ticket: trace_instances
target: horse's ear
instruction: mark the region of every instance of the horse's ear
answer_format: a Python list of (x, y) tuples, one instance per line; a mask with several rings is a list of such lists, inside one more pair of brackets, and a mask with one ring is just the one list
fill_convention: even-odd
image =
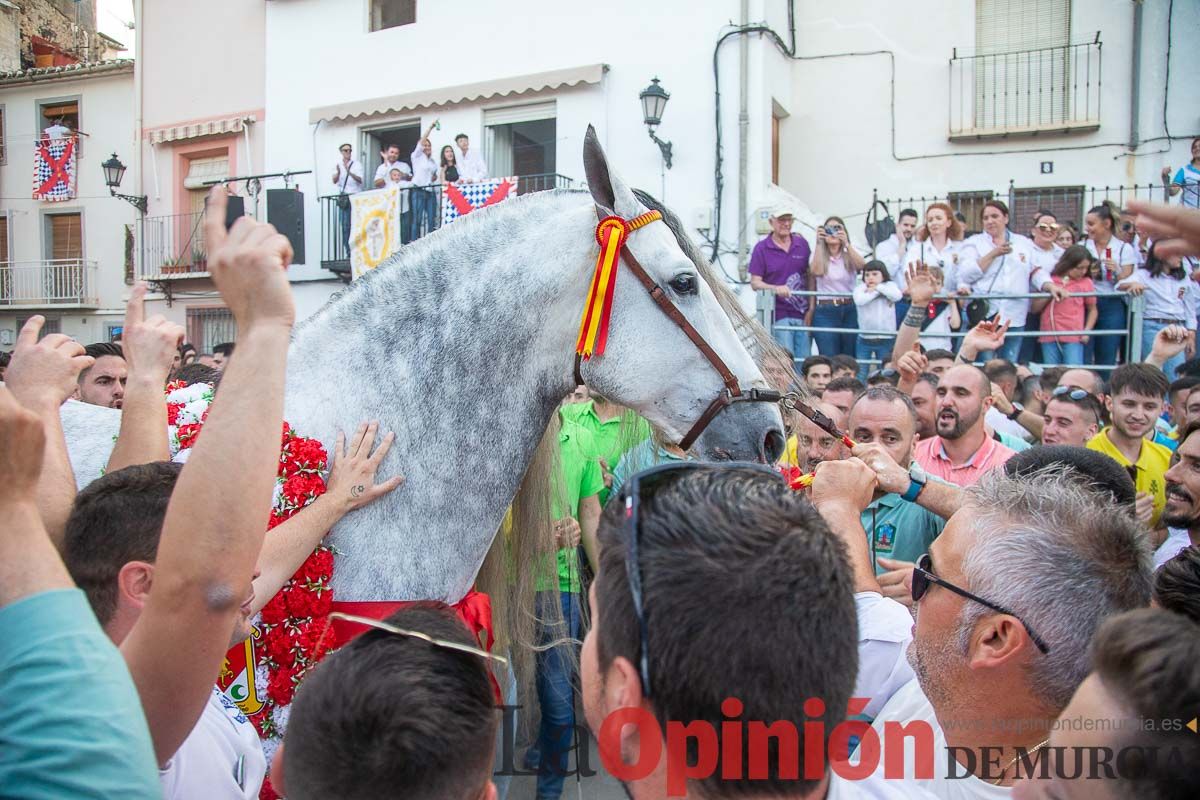
[(594, 201), (606, 214), (618, 213), (627, 217), (636, 216), (637, 203), (630, 189), (611, 171), (603, 150), (600, 145), (593, 126), (589, 124), (584, 141), (583, 160), (588, 186)]

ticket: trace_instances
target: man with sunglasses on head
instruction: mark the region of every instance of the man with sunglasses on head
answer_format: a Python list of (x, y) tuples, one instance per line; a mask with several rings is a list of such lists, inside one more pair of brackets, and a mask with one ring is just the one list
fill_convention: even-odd
[[(1129, 512), (1118, 511), (1111, 494), (1083, 488), (1085, 482), (1075, 470), (1060, 465), (1017, 478), (996, 471), (965, 491), (963, 504), (917, 564), (910, 583), (917, 621), (891, 616), (898, 604), (880, 596), (856, 501), (878, 484), (874, 471), (856, 458), (820, 465), (812, 487), (812, 502), (850, 552), (861, 629), (878, 619), (889, 619), (895, 664), (864, 660), (855, 694), (873, 698), (868, 706), (882, 750), (875, 776), (883, 775), (888, 760), (903, 762), (902, 788), (921, 788), (941, 798), (1009, 798), (1021, 756), (1044, 749), (1050, 728), (1090, 669), (1087, 646), (1095, 630), (1111, 615), (1147, 605), (1150, 594), (1150, 563), (1143, 533)], [(893, 725), (910, 725), (912, 745), (884, 734)], [(928, 764), (929, 741), (916, 730), (932, 730), (932, 765)], [(921, 763), (932, 767), (932, 777), (917, 772)], [(877, 632), (872, 644), (888, 639), (886, 632)], [(898, 743), (904, 754), (888, 753)]]
[[(631, 800), (657, 800), (669, 796), (836, 800), (853, 797), (892, 798), (923, 796), (900, 791), (875, 778), (848, 782), (829, 767), (832, 732), (845, 719), (858, 668), (852, 575), (842, 547), (813, 507), (772, 471), (753, 465), (706, 465), (688, 462), (658, 467), (636, 474), (606, 508), (599, 528), (600, 565), (590, 593), (592, 623), (582, 651), (583, 706), (607, 770), (618, 776)], [(678, 738), (680, 724), (690, 728), (713, 756), (700, 766), (694, 756), (666, 746), (664, 730)], [(743, 732), (757, 724), (790, 727), (797, 735), (757, 749)], [(761, 763), (765, 776), (749, 777), (755, 763)], [(736, 725), (738, 739), (726, 732)]]
[(1054, 389), (1043, 416), (1043, 429), (1041, 443), (1045, 445), (1063, 445), (1086, 447), (1088, 442), (1095, 437), (1102, 425), (1100, 405), (1094, 396), (1080, 387), (1061, 386)]

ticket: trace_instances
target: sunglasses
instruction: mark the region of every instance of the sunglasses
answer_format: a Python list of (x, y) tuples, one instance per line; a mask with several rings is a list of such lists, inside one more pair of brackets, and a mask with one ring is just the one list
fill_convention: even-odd
[(1089, 392), (1081, 388), (1072, 386), (1058, 386), (1052, 392), (1052, 397), (1058, 398), (1065, 395), (1074, 401), (1081, 401), (1091, 396)]
[(868, 375), (868, 381), (879, 379), (891, 380), (899, 377), (899, 371), (893, 368), (884, 368), (886, 369), (877, 370)]
[(932, 557), (927, 553), (920, 556), (913, 570), (911, 586), (911, 597), (914, 602), (919, 602), (926, 593), (932, 584), (936, 584), (967, 599), (980, 604), (998, 613), (1014, 617), (1024, 626), (1032, 641), (1043, 654), (1048, 654), (1049, 650), (1043, 641), (1021, 617), (1002, 607), (984, 599), (932, 574)]
[(1054, 232), (1060, 228), (1060, 226), (1056, 224), (1042, 223), (1035, 226), (1040, 230), (1048, 232)]
[(701, 470), (749, 469), (766, 474), (786, 485), (784, 477), (774, 469), (765, 465), (751, 462), (725, 462), (718, 464), (685, 461), (663, 464), (640, 472), (631, 477), (627, 485), (625, 500), (627, 553), (625, 565), (639, 631), (640, 649), (638, 665), (643, 695), (648, 698), (652, 696), (652, 685), (649, 672), (649, 647), (647, 619), (643, 590), (643, 574), (640, 563), (641, 546), (639, 513), (643, 492), (663, 485), (670, 476)]

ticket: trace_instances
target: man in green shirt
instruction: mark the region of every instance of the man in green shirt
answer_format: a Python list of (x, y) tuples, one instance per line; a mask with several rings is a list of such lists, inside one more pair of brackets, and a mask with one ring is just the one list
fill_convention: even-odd
[(588, 455), (601, 466), (605, 486), (600, 494), (599, 501), (602, 507), (607, 500), (610, 490), (612, 471), (626, 452), (650, 436), (650, 427), (648, 422), (629, 410), (593, 392), (590, 400), (562, 405), (560, 412), (564, 423), (573, 423), (581, 427), (592, 436), (593, 448)]
[(597, 447), (593, 437), (585, 427), (564, 420), (559, 435), (561, 484), (551, 488), (556, 537), (559, 543), (554, 570), (544, 563), (538, 565), (537, 600), (539, 620), (552, 619), (553, 603), (559, 603), (564, 623), (561, 627), (542, 623), (539, 633), (539, 645), (560, 644), (539, 651), (536, 661), (536, 683), (541, 709), (541, 722), (537, 744), (525, 755), (528, 768), (538, 765), (537, 798), (559, 798), (562, 792), (575, 728), (574, 665), (577, 659), (571, 657), (563, 640), (577, 641), (580, 637), (581, 581), (577, 544), (581, 542), (594, 570), (597, 552), (596, 535), (601, 509), (599, 496), (604, 487), (604, 478), (596, 455)]
[(910, 398), (889, 385), (872, 387), (856, 401), (850, 412), (849, 434), (859, 445), (851, 452), (876, 472), (879, 485), (873, 500), (861, 514), (861, 522), (866, 533), (875, 568), (885, 595), (902, 601), (906, 590), (903, 581), (915, 561), (927, 551), (961, 501), (961, 489), (928, 476), (912, 458), (916, 436), (917, 414)]

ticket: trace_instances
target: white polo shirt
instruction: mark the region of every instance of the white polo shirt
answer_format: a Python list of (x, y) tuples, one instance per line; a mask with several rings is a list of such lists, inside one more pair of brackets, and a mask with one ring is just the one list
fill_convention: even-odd
[[(1011, 234), (1009, 241), (1012, 252), (994, 259), (985, 272), (979, 265), (979, 260), (995, 248), (991, 235), (985, 232), (969, 237), (964, 244), (966, 266), (959, 270), (959, 285), (969, 287), (973, 297), (986, 297), (993, 295), (1024, 294), (1038, 289), (1049, 280), (1049, 276), (1037, 267), (1033, 252), (1035, 248), (1031, 240), (1019, 234)], [(998, 313), (1014, 327), (1024, 327), (1030, 306), (1030, 298), (993, 300), (988, 302), (992, 313)]]
[(168, 800), (254, 800), (258, 797), (266, 772), (266, 759), (256, 730), (239, 708), (215, 686), (199, 720), (181, 747), (159, 772), (164, 796)]
[(486, 179), (488, 175), (487, 166), (477, 149), (470, 148), (466, 154), (456, 148), (456, 158), (459, 175), (462, 180), (476, 182)]

